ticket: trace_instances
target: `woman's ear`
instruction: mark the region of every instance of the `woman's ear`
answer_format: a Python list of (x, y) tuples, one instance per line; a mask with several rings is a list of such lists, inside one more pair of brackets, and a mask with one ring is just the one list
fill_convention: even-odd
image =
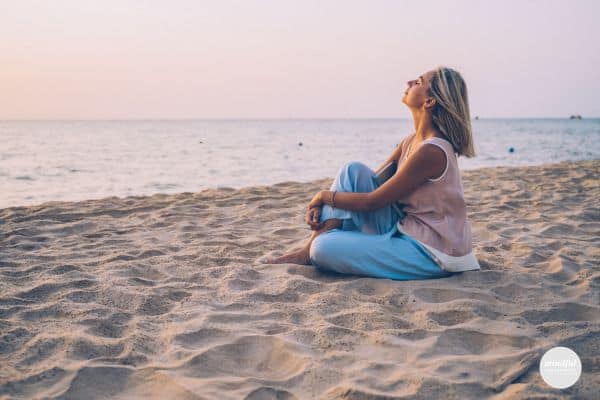
[(435, 99), (433, 97), (429, 97), (425, 100), (424, 107), (427, 109), (432, 109), (435, 105), (437, 103)]

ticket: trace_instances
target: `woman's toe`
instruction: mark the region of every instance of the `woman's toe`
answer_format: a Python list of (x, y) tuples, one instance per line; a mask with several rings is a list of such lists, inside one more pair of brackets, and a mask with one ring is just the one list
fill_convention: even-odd
[(270, 251), (272, 252), (267, 253), (256, 259), (256, 263), (269, 264), (274, 262), (280, 257), (278, 257), (276, 252)]

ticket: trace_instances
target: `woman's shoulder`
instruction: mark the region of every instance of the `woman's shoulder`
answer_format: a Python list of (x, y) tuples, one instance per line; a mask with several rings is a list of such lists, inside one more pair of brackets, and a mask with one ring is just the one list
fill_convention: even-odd
[(444, 145), (443, 146), (447, 149), (451, 149), (454, 154), (455, 152), (454, 147), (451, 141), (446, 137), (442, 135), (443, 136), (433, 136), (423, 142), (425, 142)]
[(400, 146), (404, 152), (405, 148), (406, 150), (410, 144), (415, 136), (416, 136), (416, 132), (414, 132), (404, 137), (398, 146)]

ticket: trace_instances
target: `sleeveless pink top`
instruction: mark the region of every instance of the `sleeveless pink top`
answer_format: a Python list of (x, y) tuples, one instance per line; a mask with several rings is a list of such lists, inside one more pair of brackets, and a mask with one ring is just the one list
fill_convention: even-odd
[[(469, 256), (473, 263), (471, 226), (467, 218), (466, 206), (456, 154), (451, 143), (444, 139), (435, 137), (426, 140), (412, 148), (414, 153), (416, 147), (428, 144), (435, 145), (441, 148), (446, 154), (446, 167), (442, 175), (434, 179), (430, 179), (405, 198), (398, 201), (406, 205), (403, 210), (407, 215), (403, 220), (398, 222), (398, 230), (407, 234), (425, 245), (440, 257), (459, 260), (455, 257)], [(407, 159), (409, 150), (412, 144), (407, 147), (407, 143), (417, 135), (413, 134), (402, 141), (402, 160), (398, 161), (399, 165)]]

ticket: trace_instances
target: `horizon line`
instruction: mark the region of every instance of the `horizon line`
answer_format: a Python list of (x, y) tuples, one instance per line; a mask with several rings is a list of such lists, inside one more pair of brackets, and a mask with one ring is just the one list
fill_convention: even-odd
[[(134, 117), (132, 118), (12, 118), (0, 119), (0, 122), (80, 122), (87, 121), (85, 122), (128, 121), (283, 121), (306, 120), (392, 120), (403, 121), (401, 120), (411, 121), (411, 118), (401, 117), (236, 117), (214, 118), (190, 117), (162, 117), (140, 118)], [(570, 116), (557, 117), (483, 117), (476, 116), (471, 118), (472, 121), (479, 120), (489, 120), (510, 119), (514, 120), (527, 119), (542, 119), (571, 120)], [(581, 116), (581, 120), (600, 119), (600, 116), (586, 117)]]

